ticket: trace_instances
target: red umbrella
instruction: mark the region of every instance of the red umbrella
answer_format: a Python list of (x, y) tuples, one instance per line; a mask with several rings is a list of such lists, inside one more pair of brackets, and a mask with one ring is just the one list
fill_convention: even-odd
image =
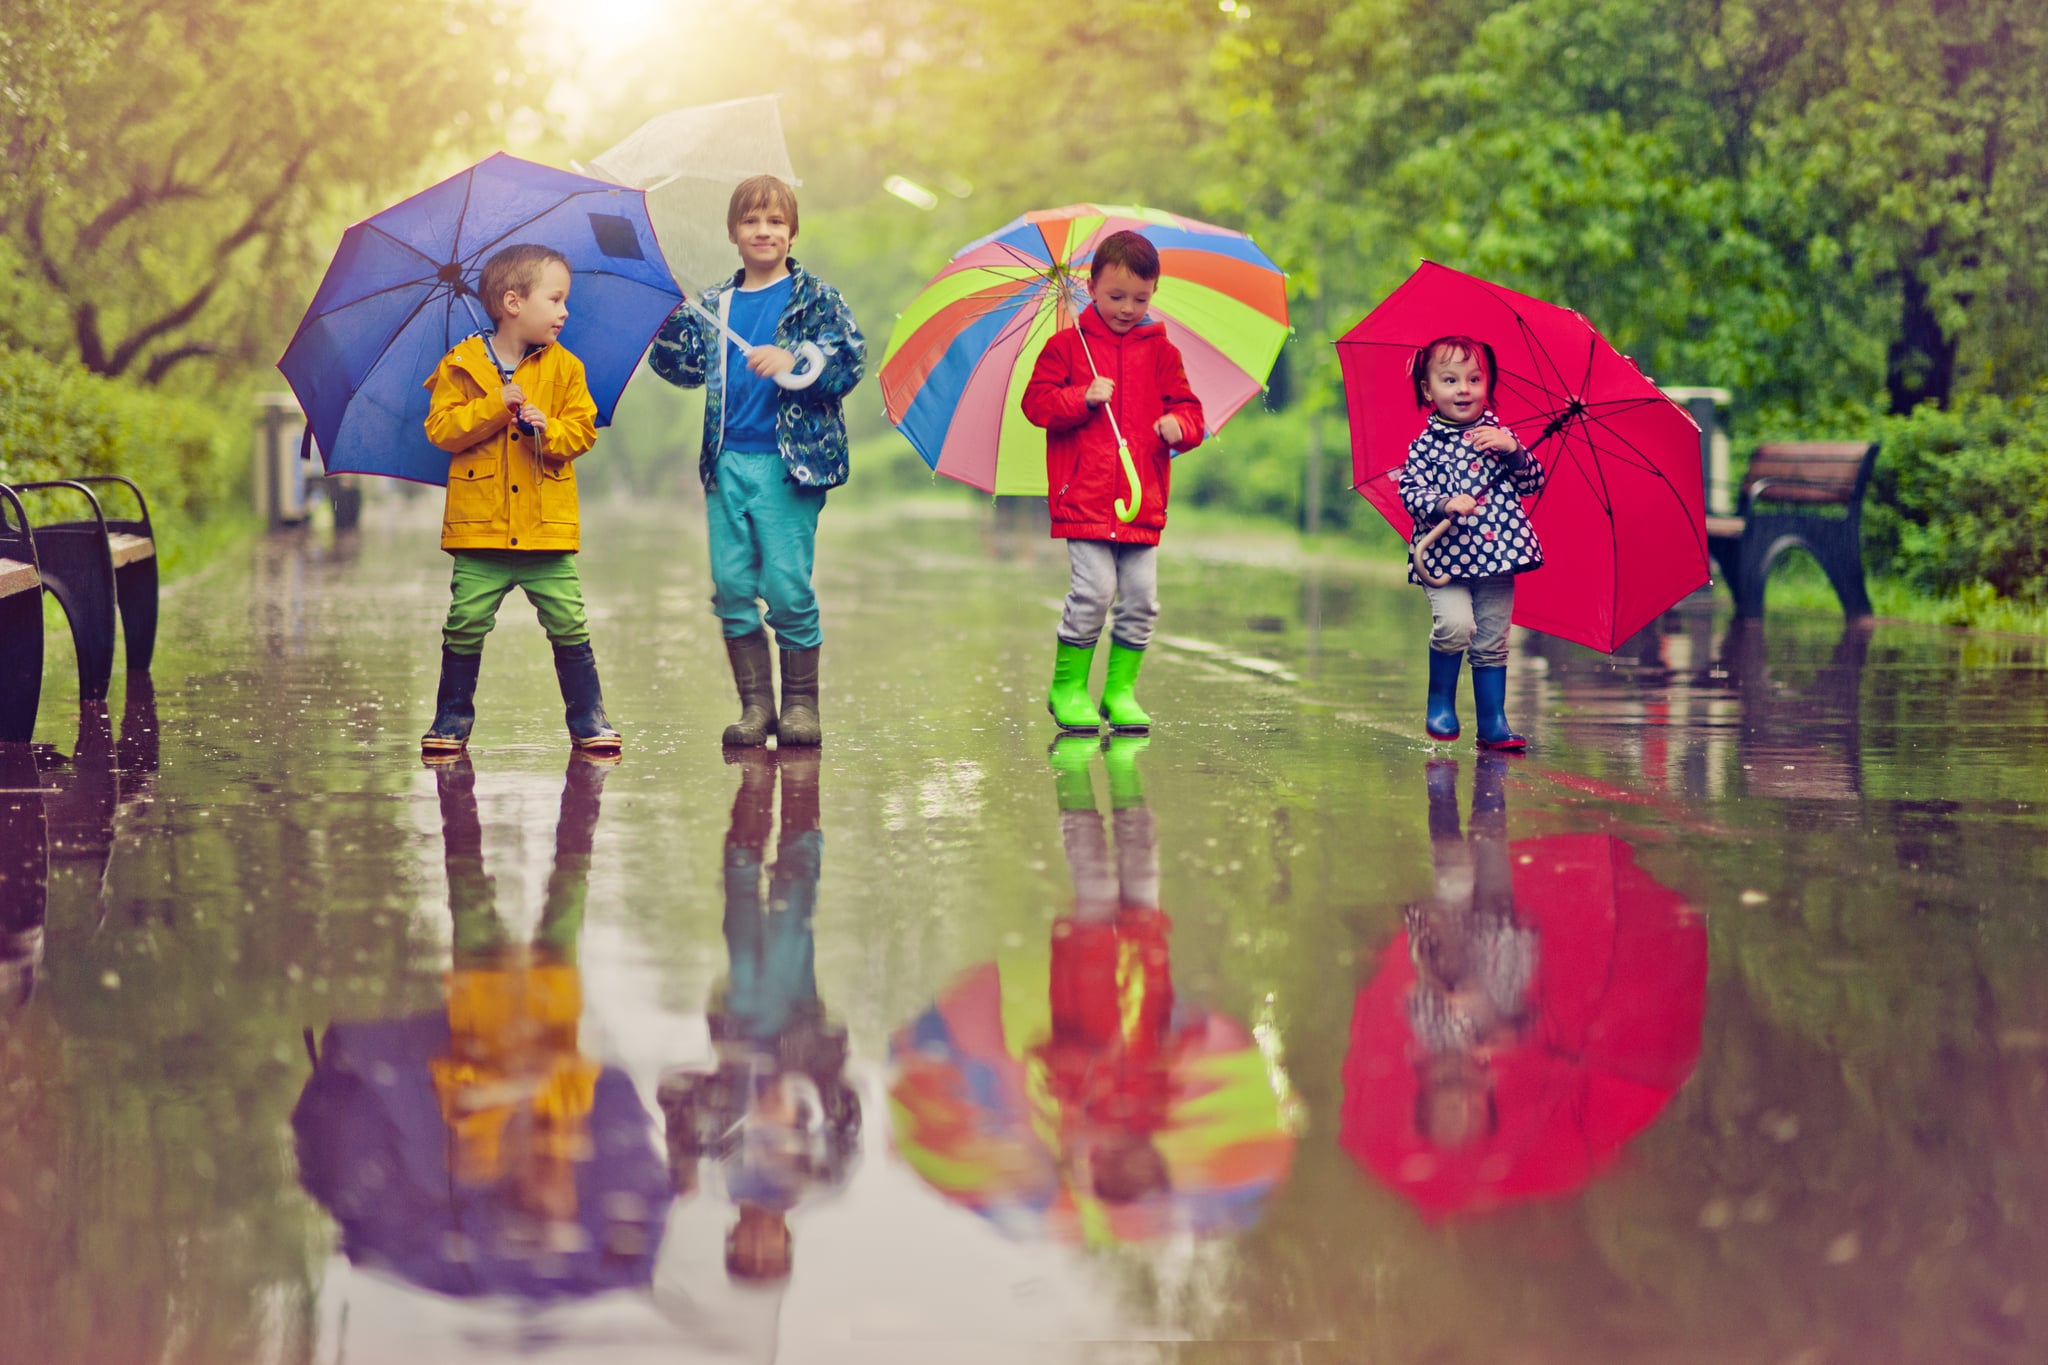
[(1427, 416), (1416, 405), (1409, 364), (1419, 348), (1443, 334), (1463, 334), (1492, 345), (1498, 364), (1494, 413), (1545, 462), (1547, 486), (1529, 505), (1546, 563), (1519, 581), (1512, 620), (1518, 624), (1609, 652), (1680, 599), (1710, 581), (1698, 428), (1684, 409), (1668, 399), (1579, 314), (1426, 261), (1397, 289), (1338, 342), (1353, 446), (1354, 486), (1406, 537), (1414, 529), (1396, 488), (1396, 477)]
[(1448, 1149), (1422, 1134), (1418, 1121), (1420, 1047), (1415, 1039), (1409, 997), (1418, 984), (1405, 931), (1383, 953), (1376, 975), (1357, 995), (1345, 1075), (1339, 1142), (1354, 1159), (1432, 1218), (1572, 1193), (1613, 1162), (1628, 1141), (1653, 1121), (1691, 1073), (1700, 1047), (1707, 951), (1704, 923), (1679, 896), (1636, 866), (1630, 845), (1609, 835), (1558, 835), (1512, 843), (1515, 924), (1534, 934), (1536, 964), (1527, 1016), (1513, 1039), (1494, 1049), (1486, 1068), (1495, 1118), (1492, 1130), (1469, 1144)]

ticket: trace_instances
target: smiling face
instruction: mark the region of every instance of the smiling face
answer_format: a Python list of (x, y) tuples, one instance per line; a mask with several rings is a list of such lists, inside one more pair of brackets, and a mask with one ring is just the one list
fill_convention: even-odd
[(1121, 264), (1109, 264), (1090, 281), (1089, 293), (1097, 312), (1112, 331), (1118, 334), (1128, 333), (1146, 317), (1157, 280), (1145, 280)]
[(1483, 415), (1488, 400), (1489, 378), (1482, 356), (1465, 349), (1440, 345), (1429, 356), (1423, 382), (1423, 395), (1439, 415), (1454, 425), (1470, 425)]
[(750, 273), (780, 269), (786, 259), (795, 236), (795, 229), (786, 211), (775, 203), (763, 203), (747, 209), (729, 229), (729, 237), (738, 248), (743, 262)]
[(549, 343), (557, 339), (568, 317), (567, 301), (572, 281), (570, 269), (557, 259), (544, 263), (538, 282), (524, 295), (508, 291), (502, 306), (499, 333), (523, 346)]

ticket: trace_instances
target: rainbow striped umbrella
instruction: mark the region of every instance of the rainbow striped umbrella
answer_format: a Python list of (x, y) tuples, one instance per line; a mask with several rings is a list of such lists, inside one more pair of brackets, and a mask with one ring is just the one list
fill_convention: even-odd
[(1289, 330), (1284, 275), (1247, 235), (1155, 209), (1080, 204), (1025, 214), (1002, 229), (961, 249), (898, 319), (879, 373), (887, 415), (937, 473), (994, 494), (1045, 495), (1044, 434), (1024, 419), (1018, 403), (1039, 354), (1054, 331), (1073, 326), (1087, 302), (1088, 267), (1098, 242), (1120, 229), (1140, 232), (1159, 249), (1163, 272), (1150, 309), (1182, 353), (1188, 377), (1213, 432), (1260, 391)]

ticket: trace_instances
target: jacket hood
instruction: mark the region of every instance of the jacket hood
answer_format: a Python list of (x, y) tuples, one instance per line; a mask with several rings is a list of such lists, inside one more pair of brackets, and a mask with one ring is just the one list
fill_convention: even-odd
[(1163, 337), (1166, 333), (1164, 323), (1153, 315), (1149, 314), (1128, 332), (1119, 334), (1111, 328), (1091, 302), (1082, 311), (1077, 324), (1080, 330), (1092, 339), (1100, 338), (1113, 344), (1120, 344), (1127, 341), (1147, 341)]

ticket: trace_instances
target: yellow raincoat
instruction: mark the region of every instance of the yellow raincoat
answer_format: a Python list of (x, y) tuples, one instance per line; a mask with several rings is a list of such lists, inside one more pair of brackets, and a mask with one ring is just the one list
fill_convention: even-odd
[(425, 428), (428, 439), (451, 455), (442, 541), (443, 550), (576, 551), (579, 547), (579, 504), (573, 461), (595, 445), (596, 411), (580, 360), (557, 342), (528, 354), (511, 378), (549, 418), (539, 441), (520, 431), (499, 394), (505, 384), (481, 334), (464, 340), (444, 357), (426, 383), (433, 393)]

